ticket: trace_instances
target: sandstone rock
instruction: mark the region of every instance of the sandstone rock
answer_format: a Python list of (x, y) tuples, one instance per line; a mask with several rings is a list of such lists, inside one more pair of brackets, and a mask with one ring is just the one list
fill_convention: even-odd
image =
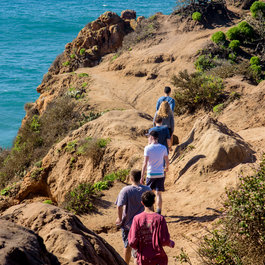
[(254, 152), (246, 142), (237, 134), (232, 131), (223, 124), (206, 115), (196, 121), (191, 132), (190, 133), (188, 139), (177, 147), (172, 157), (172, 163), (178, 158), (181, 159), (177, 162), (179, 169), (179, 177), (189, 170), (203, 173), (214, 171), (226, 170), (232, 168), (241, 163), (253, 162), (255, 158), (253, 157)]
[[(97, 65), (102, 56), (109, 53), (114, 52), (122, 45), (123, 37), (134, 28), (136, 27), (135, 21), (134, 19), (129, 19), (135, 22), (135, 23), (126, 22), (128, 19), (124, 19), (123, 19), (113, 12), (107, 11), (94, 21), (85, 26), (79, 33), (76, 39), (66, 45), (64, 53), (62, 55), (58, 56), (49, 69), (49, 74), (55, 74), (73, 71), (80, 67), (91, 67)], [(124, 17), (133, 18), (137, 17), (135, 11), (129, 10), (124, 13)], [(92, 48), (96, 46), (97, 48), (97, 52)], [(39, 88), (38, 91), (42, 91)]]
[(128, 19), (128, 20), (132, 19), (136, 19), (136, 12), (133, 10), (125, 10), (121, 12), (121, 18), (124, 19)]
[[(85, 227), (75, 215), (68, 213), (57, 207), (39, 202), (40, 203), (23, 204), (9, 208), (8, 210), (4, 212), (1, 218), (8, 220), (32, 230), (43, 238), (44, 243), (48, 251), (58, 258), (60, 264), (76, 264), (111, 265), (125, 265), (125, 263), (119, 255), (107, 242)], [(33, 247), (37, 248), (37, 241), (39, 240), (33, 238)], [(26, 264), (57, 264), (55, 263), (23, 263)], [(23, 246), (25, 245), (23, 241), (19, 243), (17, 244)], [(11, 223), (14, 227), (16, 225)], [(7, 233), (11, 235), (13, 233)]]
[(139, 16), (137, 19), (137, 23), (141, 23), (141, 21), (142, 21), (146, 18), (143, 16)]
[(33, 265), (55, 265), (59, 263), (56, 257), (47, 251), (43, 242), (42, 238), (30, 230), (21, 226), (15, 224), (9, 221), (0, 218), (0, 227), (1, 225), (0, 234), (0, 265), (18, 265), (22, 264)]

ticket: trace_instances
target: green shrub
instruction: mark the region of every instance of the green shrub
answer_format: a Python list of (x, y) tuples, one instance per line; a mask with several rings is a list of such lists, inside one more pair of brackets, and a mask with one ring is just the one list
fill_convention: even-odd
[(71, 97), (76, 99), (76, 100), (84, 97), (85, 89), (80, 89), (80, 90), (73, 87), (70, 87), (67, 93), (67, 95)]
[(260, 58), (257, 56), (253, 56), (252, 58), (251, 56), (250, 63), (252, 65), (260, 65)]
[(52, 205), (53, 204), (52, 200), (44, 200), (43, 203)]
[(146, 19), (145, 19), (139, 23), (137, 25), (136, 29), (132, 32), (128, 34), (124, 37), (121, 50), (119, 51), (120, 53), (123, 51), (127, 51), (132, 48), (138, 43), (154, 37), (160, 25), (157, 19), (156, 20), (157, 16), (151, 16), (150, 18)]
[(254, 65), (250, 65), (250, 73), (254, 81), (258, 84), (262, 79), (262, 69), (260, 65), (252, 64)]
[(42, 168), (37, 168), (32, 171), (30, 176), (35, 180), (39, 180), (39, 178), (44, 169)]
[(238, 40), (240, 37), (240, 32), (239, 28), (235, 26), (235, 27), (230, 28), (227, 32), (226, 35), (226, 37), (230, 40)]
[(97, 195), (96, 191), (91, 183), (81, 183), (75, 188), (71, 191), (66, 194), (65, 199), (65, 203), (64, 208), (76, 214), (82, 214), (90, 212), (95, 209), (93, 202)]
[(204, 263), (202, 264), (221, 265), (243, 265), (243, 264), (240, 258), (237, 253), (236, 248), (236, 247), (227, 234), (222, 231), (214, 230), (214, 231), (209, 234), (211, 235), (207, 235), (203, 237), (203, 242), (201, 242), (200, 247), (198, 251), (199, 256), (201, 257)]
[(81, 54), (79, 55), (83, 55), (84, 54), (86, 49), (85, 48), (81, 48), (79, 53)]
[(210, 70), (212, 68), (216, 67), (216, 65), (213, 58), (211, 58), (211, 56), (206, 55), (203, 55), (199, 56), (195, 62), (195, 66), (196, 70), (200, 71), (204, 72), (202, 71)]
[(238, 264), (247, 265), (247, 264), (256, 265), (265, 264), (265, 250), (264, 246), (265, 242), (265, 206), (265, 160), (263, 159), (259, 169), (253, 176), (240, 177), (240, 185), (235, 189), (227, 190), (227, 200), (225, 203), (225, 212), (222, 219), (220, 228), (215, 230), (205, 237), (200, 246), (199, 253), (204, 262), (203, 264), (240, 265)]
[(197, 109), (202, 108), (209, 110), (215, 105), (218, 104), (222, 97), (224, 85), (222, 79), (207, 75), (197, 72), (190, 74), (188, 74), (187, 70), (183, 70), (185, 71), (179, 73), (178, 76), (173, 76), (172, 81), (173, 85), (179, 88), (174, 96), (176, 103), (175, 110), (178, 115), (186, 112), (187, 111), (191, 113)]
[(235, 53), (231, 53), (228, 55), (228, 59), (232, 61), (233, 62), (237, 59), (237, 55)]
[(258, 18), (260, 16), (264, 17), (265, 15), (265, 3), (261, 1), (255, 1), (251, 6), (250, 8), (251, 14), (254, 18)]
[(33, 131), (35, 132), (39, 132), (39, 130), (41, 126), (40, 122), (39, 117), (38, 115), (34, 115), (32, 118), (30, 126), (32, 130)]
[[(70, 97), (61, 97), (47, 105), (45, 112), (40, 116), (31, 117), (30, 113), (28, 118), (20, 129), (17, 136), (12, 149), (9, 151), (1, 152), (0, 159), (0, 187), (6, 186), (8, 181), (12, 180), (15, 181), (21, 178), (26, 174), (26, 170), (35, 163), (43, 158), (54, 143), (60, 140), (71, 130), (78, 128), (81, 117), (79, 113), (74, 110), (75, 104)], [(3, 162), (1, 159), (3, 156)]]
[(69, 61), (65, 61), (65, 62), (61, 64), (64, 66), (69, 66), (70, 64), (70, 62)]
[(129, 175), (130, 169), (122, 169), (124, 170), (119, 170), (115, 172), (113, 172), (103, 177), (104, 181), (109, 181), (114, 182), (112, 181), (118, 180), (123, 182), (125, 181), (127, 176)]
[(239, 49), (240, 45), (240, 41), (238, 40), (233, 40), (230, 42), (228, 47), (233, 51), (237, 51)]
[(78, 74), (78, 77), (86, 77), (90, 76), (86, 73), (82, 73)]
[(195, 21), (199, 21), (199, 23), (202, 19), (202, 16), (200, 12), (194, 12), (192, 15), (192, 19)]
[(102, 148), (106, 147), (109, 142), (111, 141), (110, 138), (105, 139), (101, 138), (97, 140), (97, 145), (101, 148)]
[(6, 187), (1, 190), (0, 193), (1, 196), (10, 196), (14, 195), (18, 192), (18, 188), (16, 184), (17, 183), (13, 183), (13, 184)]
[(112, 184), (108, 181), (98, 181), (100, 182), (95, 182), (97, 183), (93, 184), (93, 188), (97, 191), (108, 190), (111, 185)]
[(252, 26), (247, 23), (246, 21), (243, 21), (239, 23), (237, 27), (238, 27), (240, 34), (241, 38), (243, 39), (247, 38), (248, 39), (252, 38), (254, 34), (254, 30)]
[(219, 104), (213, 107), (213, 112), (216, 113), (220, 113), (224, 108), (224, 104), (222, 103), (220, 104)]
[(64, 149), (65, 151), (71, 153), (75, 151), (77, 144), (77, 140), (73, 140), (75, 141), (68, 142)]
[(221, 31), (217, 31), (219, 32), (215, 32), (212, 36), (211, 38), (213, 42), (217, 44), (221, 44), (225, 43), (226, 39), (226, 38), (225, 34)]

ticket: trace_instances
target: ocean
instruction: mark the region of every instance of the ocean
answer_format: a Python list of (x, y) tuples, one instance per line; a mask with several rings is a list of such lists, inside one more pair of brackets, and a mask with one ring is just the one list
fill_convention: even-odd
[(148, 17), (158, 12), (165, 14), (170, 14), (176, 5), (176, 0), (170, 0), (166, 1), (156, 0), (149, 1), (145, 0), (135, 0), (125, 1), (113, 0), (109, 1), (105, 0), (66, 0), (62, 1), (56, 0), (1, 0), (0, 15), (0, 59), (0, 111), (1, 115), (0, 122), (0, 147), (6, 148), (10, 148), (25, 115), (24, 106), (26, 102), (33, 102), (37, 99), (39, 95), (36, 91), (37, 86), (41, 83), (43, 75), (45, 74), (56, 56), (63, 52), (65, 44), (72, 41), (86, 24), (94, 20), (106, 11), (112, 11), (120, 15), (122, 10), (128, 9), (132, 9), (136, 11), (137, 16), (143, 16)]

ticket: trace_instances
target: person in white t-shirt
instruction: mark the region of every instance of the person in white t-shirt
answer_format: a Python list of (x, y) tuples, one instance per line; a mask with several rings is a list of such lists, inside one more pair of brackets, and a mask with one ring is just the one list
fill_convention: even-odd
[(163, 145), (158, 143), (158, 138), (159, 134), (155, 131), (151, 131), (149, 134), (149, 145), (146, 146), (144, 150), (144, 160), (142, 168), (141, 177), (141, 183), (145, 182), (144, 181), (144, 175), (147, 170), (146, 181), (146, 185), (150, 187), (151, 189), (156, 191), (156, 199), (157, 197), (156, 206), (157, 204), (156, 211), (157, 213), (161, 214), (162, 204), (162, 193), (164, 190), (165, 175), (164, 172), (167, 172), (169, 167), (169, 162), (167, 148)]

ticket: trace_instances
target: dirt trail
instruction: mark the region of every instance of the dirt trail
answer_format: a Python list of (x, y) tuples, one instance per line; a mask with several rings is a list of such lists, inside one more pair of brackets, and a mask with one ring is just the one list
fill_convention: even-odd
[[(204, 30), (185, 33), (177, 31), (177, 27), (171, 20), (166, 20), (163, 25), (164, 33), (160, 35), (161, 40), (154, 46), (144, 44), (135, 48), (131, 53), (127, 52), (122, 55), (113, 62), (109, 62), (113, 54), (105, 58), (101, 64), (93, 68), (77, 69), (77, 73), (87, 72), (91, 77), (92, 81), (89, 94), (91, 106), (98, 110), (115, 109), (129, 109), (133, 108), (153, 115), (155, 111), (155, 104), (157, 99), (161, 94), (164, 85), (170, 85), (170, 78), (172, 74), (185, 69), (194, 70), (194, 57), (197, 51), (203, 48), (215, 31), (224, 30), (224, 28), (217, 28), (213, 30)], [(185, 249), (190, 256), (193, 265), (199, 264), (195, 250), (199, 239), (206, 231), (205, 227), (210, 228), (220, 215), (220, 211), (225, 192), (225, 186), (235, 186), (238, 181), (238, 177), (243, 167), (240, 165), (232, 169), (207, 175), (202, 179), (196, 179), (188, 185), (185, 180), (185, 175), (174, 185), (176, 177), (171, 169), (166, 180), (166, 190), (163, 194), (163, 208), (162, 213), (166, 218), (171, 236), (176, 243), (175, 249), (164, 248), (169, 258), (169, 264), (179, 264), (174, 257), (180, 253), (181, 248)], [(121, 232), (116, 230), (115, 223), (117, 215), (115, 201), (120, 190), (125, 184), (117, 183), (108, 191), (104, 192), (103, 204), (98, 213), (91, 215), (85, 215), (81, 217), (82, 222), (90, 229), (94, 230), (117, 250), (119, 254), (123, 256), (123, 243), (121, 237)], [(264, 150), (265, 144), (264, 126), (259, 128), (239, 131), (239, 135), (252, 145), (254, 149)], [(192, 117), (184, 116), (175, 121), (181, 143), (187, 135), (196, 120), (196, 116)], [(173, 55), (174, 60), (165, 60), (159, 63), (154, 63), (152, 59), (160, 57), (165, 58)], [(147, 73), (145, 77), (137, 77), (133, 72), (136, 68)], [(109, 70), (114, 65), (121, 65), (125, 67), (118, 71)], [(154, 72), (158, 73), (157, 79), (148, 79), (148, 74)], [(143, 149), (147, 142), (141, 144)], [(143, 159), (143, 153), (138, 155)], [(198, 113), (197, 118), (202, 114)], [(234, 115), (230, 113), (224, 115)], [(222, 117), (226, 122), (226, 117)]]

